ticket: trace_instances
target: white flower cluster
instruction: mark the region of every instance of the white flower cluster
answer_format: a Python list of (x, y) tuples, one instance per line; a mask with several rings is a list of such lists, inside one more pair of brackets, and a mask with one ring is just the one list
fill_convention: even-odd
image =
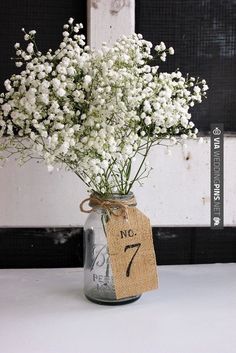
[[(135, 34), (119, 39), (111, 49), (104, 44), (100, 50), (93, 51), (85, 43), (85, 36), (78, 33), (83, 25), (74, 23), (70, 18), (68, 24), (64, 25), (63, 38), (59, 48), (54, 53), (50, 49), (45, 55), (38, 51), (35, 39), (35, 31), (25, 32), (24, 37), (28, 44), (24, 51), (19, 43), (15, 43), (17, 68), (24, 65), (24, 70), (4, 82), (7, 92), (0, 95), (0, 137), (6, 137), (5, 150), (9, 144), (22, 156), (32, 156), (32, 150), (38, 153), (46, 162), (50, 171), (57, 164), (65, 165), (74, 172), (94, 191), (102, 195), (117, 192), (124, 194), (128, 193), (135, 182), (146, 176), (145, 160), (151, 147), (164, 139), (170, 139), (174, 143), (178, 140), (196, 137), (197, 132), (188, 109), (201, 101), (208, 88), (204, 80), (200, 81), (192, 77), (184, 78), (179, 70), (172, 73), (160, 72), (159, 67), (150, 65), (153, 58), (151, 53), (152, 43), (144, 40), (140, 34)], [(174, 48), (167, 48), (162, 42), (154, 48), (156, 56), (165, 62), (167, 53), (174, 54)], [(141, 163), (135, 171), (131, 168), (137, 154), (143, 156)], [(0, 147), (4, 150), (4, 141)], [(25, 144), (25, 140), (31, 142)]]

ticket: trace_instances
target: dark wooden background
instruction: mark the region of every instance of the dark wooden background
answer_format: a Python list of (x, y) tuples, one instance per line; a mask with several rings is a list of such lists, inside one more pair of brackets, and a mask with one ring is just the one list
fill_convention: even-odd
[[(236, 120), (235, 116), (236, 106), (236, 1), (230, 0), (136, 0), (136, 31), (142, 33), (145, 38), (155, 43), (163, 41), (169, 46), (174, 46), (176, 54), (163, 64), (162, 69), (167, 71), (174, 70), (179, 67), (182, 72), (203, 77), (208, 81), (210, 88), (208, 99), (193, 112), (193, 117), (202, 132), (208, 132), (211, 122), (224, 122), (226, 131), (236, 131)], [(9, 60), (14, 54), (13, 46), (15, 42), (22, 42), (22, 27), (28, 30), (36, 28), (40, 50), (55, 49), (60, 42), (62, 27), (69, 17), (73, 17), (79, 22), (83, 22), (86, 26), (86, 0), (81, 0), (1, 0), (0, 15), (0, 85), (3, 90), (3, 81), (16, 71), (14, 64)], [(50, 228), (46, 229), (34, 228), (0, 228), (0, 267), (7, 268), (66, 267), (82, 266), (83, 255), (82, 228)], [(179, 228), (153, 228), (154, 241), (158, 264), (167, 264), (225, 262), (236, 262), (236, 228), (228, 227), (221, 231), (214, 231), (209, 228), (200, 228), (183, 227)]]
[(22, 28), (23, 28), (27, 31), (34, 29), (37, 31), (36, 40), (37, 38), (38, 47), (42, 52), (47, 50), (50, 48), (57, 49), (62, 38), (63, 26), (67, 22), (70, 17), (74, 18), (76, 22), (84, 24), (84, 33), (86, 33), (86, 1), (82, 0), (9, 0), (1, 0), (0, 5), (0, 46), (1, 50), (0, 61), (0, 90), (3, 91), (3, 82), (12, 74), (16, 72), (16, 68), (14, 62), (9, 59), (15, 56), (14, 44), (17, 42), (24, 43)]
[(223, 122), (225, 131), (236, 131), (236, 118), (235, 114), (236, 110), (236, 2), (231, 0), (141, 0), (136, 0), (136, 32), (142, 33), (145, 38), (155, 43), (163, 41), (169, 46), (173, 46), (175, 50), (175, 55), (169, 58), (167, 62), (161, 65), (161, 69), (168, 71), (173, 71), (178, 67), (184, 74), (188, 73), (193, 76), (205, 78), (210, 88), (208, 92), (208, 99), (193, 109), (193, 117), (196, 124), (202, 131), (207, 132), (210, 128), (210, 123), (214, 123)]
[[(27, 228), (7, 228), (5, 229), (0, 229), (0, 268), (32, 268), (81, 267), (83, 264), (83, 232), (82, 228), (50, 228), (46, 229), (38, 228), (31, 229)], [(153, 230), (153, 237), (157, 260), (158, 265), (179, 264), (193, 264), (223, 262), (236, 262), (236, 229), (232, 227), (228, 227), (222, 230), (214, 231), (208, 228), (192, 228), (188, 227), (170, 228), (159, 228), (155, 227)]]

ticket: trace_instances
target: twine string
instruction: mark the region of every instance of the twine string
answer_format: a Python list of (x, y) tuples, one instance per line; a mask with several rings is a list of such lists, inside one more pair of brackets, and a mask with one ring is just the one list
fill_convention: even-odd
[[(123, 216), (126, 220), (128, 217), (128, 207), (136, 205), (136, 201), (134, 196), (133, 196), (128, 200), (120, 200), (106, 199), (102, 199), (97, 196), (93, 195), (90, 196), (90, 197), (83, 200), (80, 204), (80, 208), (81, 212), (86, 213), (90, 213), (92, 212), (94, 208), (99, 207), (106, 210), (107, 213), (109, 217), (112, 215), (116, 217), (120, 217)], [(88, 201), (89, 203), (90, 209), (85, 209), (84, 206)]]

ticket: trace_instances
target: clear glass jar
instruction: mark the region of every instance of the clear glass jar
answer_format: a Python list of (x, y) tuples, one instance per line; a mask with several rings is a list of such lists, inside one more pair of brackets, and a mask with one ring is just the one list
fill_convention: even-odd
[[(89, 215), (84, 226), (84, 292), (86, 297), (91, 301), (100, 304), (112, 305), (125, 304), (135, 301), (140, 298), (140, 295), (121, 299), (116, 299), (111, 266), (109, 256), (105, 231), (105, 224), (107, 216), (106, 209), (96, 206)], [(126, 201), (134, 197), (131, 192), (129, 195), (112, 195), (109, 199), (122, 201), (122, 199)]]

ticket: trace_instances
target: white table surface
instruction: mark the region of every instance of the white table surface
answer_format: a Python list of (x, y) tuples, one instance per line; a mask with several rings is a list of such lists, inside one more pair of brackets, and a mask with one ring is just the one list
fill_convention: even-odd
[(163, 266), (159, 267), (160, 283), (160, 289), (144, 294), (140, 300), (129, 305), (116, 307), (100, 306), (89, 302), (84, 298), (82, 290), (83, 274), (82, 269), (50, 269), (0, 270), (0, 353), (7, 353), (236, 353), (236, 264), (214, 264), (212, 265), (195, 265)]

